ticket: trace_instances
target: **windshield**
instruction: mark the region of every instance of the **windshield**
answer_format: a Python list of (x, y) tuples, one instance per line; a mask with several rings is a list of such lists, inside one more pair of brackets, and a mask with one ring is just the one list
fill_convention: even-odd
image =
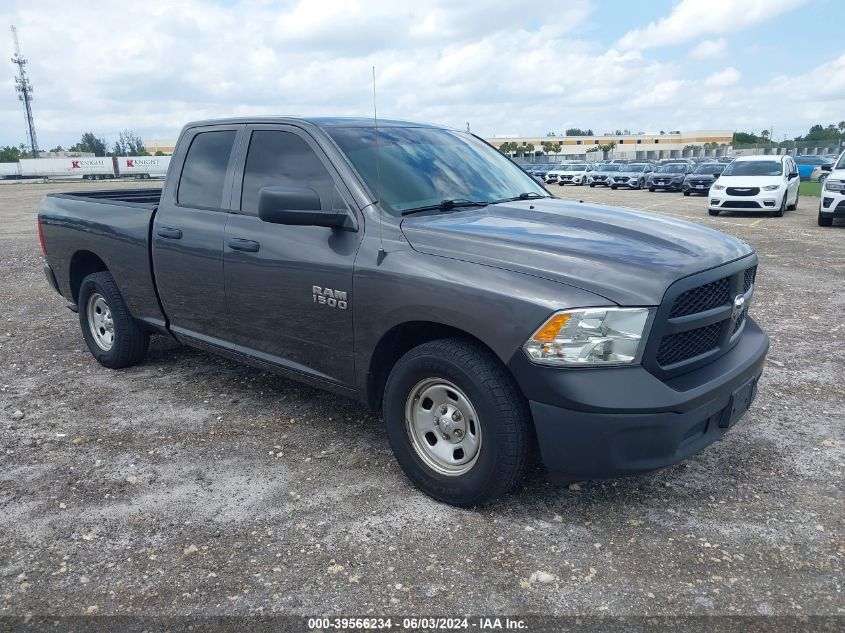
[(612, 172), (620, 170), (620, 166), (616, 164), (605, 164), (598, 167), (598, 171), (607, 172)]
[(423, 206), (440, 204), (443, 200), (467, 200), (488, 202), (517, 197), (524, 193), (547, 197), (548, 193), (533, 179), (498, 151), (469, 134), (445, 129), (404, 127), (372, 128), (348, 128), (338, 127), (325, 130), (338, 145), (363, 179), (370, 190), (390, 212), (396, 213)]
[(685, 164), (675, 163), (673, 164), (666, 164), (660, 167), (658, 171), (661, 173), (683, 173), (685, 170)]
[(697, 167), (694, 172), (696, 174), (706, 174), (711, 175), (715, 173), (721, 173), (724, 168), (724, 165), (718, 164), (702, 164)]
[(586, 170), (586, 164), (572, 164), (565, 167), (565, 171), (582, 171)]
[(734, 161), (726, 167), (722, 174), (724, 176), (779, 176), (783, 174), (783, 167), (781, 161)]
[(635, 165), (630, 165), (625, 168), (625, 171), (630, 172), (643, 172), (645, 168), (645, 165), (639, 164), (633, 164)]
[(843, 153), (839, 158), (835, 166), (835, 169), (845, 169), (845, 153)]

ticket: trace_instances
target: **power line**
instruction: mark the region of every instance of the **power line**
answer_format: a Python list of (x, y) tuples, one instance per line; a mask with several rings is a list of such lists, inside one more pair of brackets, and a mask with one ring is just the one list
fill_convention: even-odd
[(18, 38), (16, 26), (11, 26), (10, 29), (12, 35), (14, 46), (14, 54), (11, 60), (18, 68), (18, 74), (15, 78), (15, 87), (18, 94), (19, 100), (23, 103), (27, 125), (27, 142), (34, 158), (38, 158), (38, 147), (32, 108), (33, 90), (26, 73), (25, 67), (28, 61), (21, 53)]

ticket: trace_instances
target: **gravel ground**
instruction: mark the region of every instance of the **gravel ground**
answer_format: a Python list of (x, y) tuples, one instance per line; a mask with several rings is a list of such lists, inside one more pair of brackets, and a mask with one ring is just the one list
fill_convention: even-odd
[(521, 491), (484, 510), (459, 510), (434, 502), (411, 487), (393, 460), (380, 420), (356, 403), (155, 337), (146, 363), (120, 372), (99, 367), (85, 348), (76, 317), (43, 280), (35, 220), (38, 201), (47, 192), (85, 188), (84, 184), (13, 184), (0, 187), (0, 435), (0, 616), (79, 614), (359, 614), (812, 615), (844, 615), (845, 555), (843, 485), (845, 338), (845, 226), (816, 227), (816, 200), (802, 197), (800, 209), (781, 219), (748, 215), (707, 217), (705, 200), (674, 194), (552, 187), (557, 195), (618, 204), (681, 217), (731, 233), (753, 244), (761, 258), (753, 315), (773, 339), (756, 406), (724, 440), (674, 468), (633, 478), (556, 488), (536, 471)]

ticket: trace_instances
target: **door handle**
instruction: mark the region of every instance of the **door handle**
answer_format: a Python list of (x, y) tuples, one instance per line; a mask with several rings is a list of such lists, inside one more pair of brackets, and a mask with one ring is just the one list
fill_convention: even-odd
[(159, 227), (156, 231), (156, 236), (166, 239), (181, 239), (182, 235), (182, 231), (178, 229), (171, 228), (165, 227)]
[(259, 252), (260, 244), (256, 241), (237, 238), (232, 238), (228, 240), (227, 245), (233, 250), (245, 252)]

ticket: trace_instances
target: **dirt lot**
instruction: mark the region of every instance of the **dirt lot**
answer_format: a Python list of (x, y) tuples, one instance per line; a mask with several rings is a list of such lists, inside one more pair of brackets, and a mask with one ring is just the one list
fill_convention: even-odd
[[(84, 346), (76, 318), (43, 279), (35, 222), (36, 206), (45, 192), (85, 187), (66, 184), (0, 186), (0, 422), (0, 615), (113, 613), (136, 614), (484, 614), (845, 614), (845, 496), (842, 491), (845, 447), (845, 291), (845, 227), (817, 228), (815, 199), (801, 197), (800, 209), (780, 218), (735, 215), (709, 218), (704, 200), (674, 194), (552, 187), (558, 195), (639, 208), (689, 219), (741, 237), (758, 249), (761, 261), (753, 314), (773, 339), (756, 406), (723, 441), (676, 467), (645, 476), (558, 489), (535, 472), (521, 492), (482, 510), (464, 511), (435, 503), (411, 487), (394, 462), (379, 419), (352, 402), (155, 337), (147, 362), (122, 372), (98, 367)], [(538, 582), (535, 571), (550, 575), (550, 582)]]

